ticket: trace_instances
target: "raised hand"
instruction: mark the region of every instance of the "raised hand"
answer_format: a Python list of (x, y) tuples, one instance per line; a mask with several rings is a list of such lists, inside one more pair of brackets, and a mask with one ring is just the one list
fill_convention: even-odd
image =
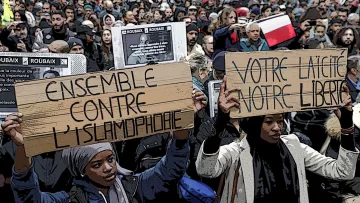
[(218, 102), (219, 108), (223, 113), (227, 114), (229, 113), (231, 108), (235, 107), (238, 108), (240, 104), (238, 99), (235, 97), (229, 95), (233, 92), (236, 92), (242, 90), (239, 88), (237, 88), (229, 90), (226, 89), (226, 80), (227, 82), (226, 75), (223, 80), (223, 82), (220, 88), (219, 100)]

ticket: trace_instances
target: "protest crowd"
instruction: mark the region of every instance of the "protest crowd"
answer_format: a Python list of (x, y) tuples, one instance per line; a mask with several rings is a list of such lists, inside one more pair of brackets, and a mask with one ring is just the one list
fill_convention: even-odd
[[(2, 24), (0, 28), (0, 56), (7, 52), (30, 53), (39, 56), (46, 53), (67, 54), (78, 54), (86, 56), (86, 73), (101, 74), (121, 68), (116, 67), (117, 54), (113, 51), (120, 45), (114, 43), (114, 28), (136, 28), (149, 25), (160, 26), (178, 22), (187, 36), (167, 35), (172, 46), (176, 46), (172, 39), (186, 37), (186, 49), (179, 61), (188, 66), (192, 77), (192, 108), (194, 117), (193, 128), (179, 130), (170, 129), (166, 132), (113, 142), (102, 142), (29, 156), (25, 152), (24, 136), (22, 132), (24, 118), (32, 117), (21, 112), (8, 114), (1, 122), (0, 145), (0, 203), (20, 202), (125, 203), (143, 203), (147, 202), (164, 203), (186, 202), (195, 203), (280, 203), (341, 203), (360, 202), (360, 163), (358, 159), (360, 143), (360, 111), (356, 106), (360, 101), (360, 8), (358, 0), (128, 0), (3, 0), (0, 8)], [(308, 49), (308, 53), (333, 48), (341, 48), (347, 50), (346, 67), (344, 94), (340, 105), (334, 107), (270, 114), (241, 118), (230, 117), (231, 110), (240, 108), (240, 99), (234, 96), (241, 90), (226, 85), (230, 76), (225, 71), (228, 64), (225, 59), (230, 54), (254, 52), (249, 55), (264, 51), (276, 53), (285, 53)], [(155, 67), (175, 55), (167, 52), (159, 61), (157, 56), (140, 54), (151, 39), (158, 36), (142, 34), (133, 39), (122, 37), (122, 43), (137, 44), (140, 48), (131, 53), (120, 46), (125, 55), (124, 64)], [(219, 81), (216, 106), (210, 105), (213, 89), (208, 85), (215, 81)], [(42, 78), (62, 77), (58, 72), (50, 70), (44, 73)], [(145, 97), (163, 97), (158, 94)], [(176, 89), (166, 91), (176, 94)], [(162, 63), (169, 66), (173, 63)]]

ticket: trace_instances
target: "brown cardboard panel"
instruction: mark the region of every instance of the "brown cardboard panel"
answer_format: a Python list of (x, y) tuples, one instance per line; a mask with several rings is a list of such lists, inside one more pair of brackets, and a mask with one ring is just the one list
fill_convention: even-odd
[(335, 107), (340, 105), (343, 97), (342, 86), (347, 83), (345, 81), (347, 60), (347, 51), (343, 49), (327, 49), (323, 50), (306, 50), (284, 51), (253, 52), (249, 53), (233, 52), (227, 53), (225, 58), (226, 62), (227, 87), (230, 89), (237, 88), (241, 88), (241, 91), (232, 93), (232, 95), (237, 97), (240, 102), (240, 109), (231, 109), (231, 117), (238, 118), (286, 112), (301, 111), (314, 109)]
[(192, 90), (192, 85), (190, 69), (185, 63), (166, 64), (154, 65), (138, 68), (87, 74), (33, 81), (16, 84), (16, 94), (19, 112), (24, 115), (22, 128), (27, 155), (34, 155), (76, 146), (91, 144), (98, 142), (116, 141), (135, 138), (173, 130), (186, 129), (191, 128), (193, 124), (193, 114), (191, 94)]

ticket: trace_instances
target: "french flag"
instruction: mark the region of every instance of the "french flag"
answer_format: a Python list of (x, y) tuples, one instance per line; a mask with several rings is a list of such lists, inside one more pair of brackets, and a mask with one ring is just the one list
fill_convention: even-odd
[(262, 31), (269, 46), (271, 47), (295, 37), (296, 35), (290, 19), (287, 14), (280, 14), (272, 16), (262, 19), (256, 21), (259, 25)]

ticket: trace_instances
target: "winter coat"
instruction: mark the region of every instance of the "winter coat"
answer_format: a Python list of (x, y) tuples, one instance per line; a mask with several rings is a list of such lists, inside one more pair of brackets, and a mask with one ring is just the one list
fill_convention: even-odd
[[(219, 150), (213, 154), (205, 154), (203, 150), (204, 146), (204, 142), (201, 147), (196, 163), (196, 167), (198, 174), (204, 177), (213, 178), (218, 177), (228, 169), (230, 170), (226, 173), (224, 188), (221, 199), (222, 203), (230, 202), (236, 167), (240, 163), (240, 167), (237, 187), (235, 191), (237, 191), (234, 202), (241, 203), (252, 203), (254, 200), (254, 176), (253, 159), (250, 152), (250, 147), (246, 138), (240, 141), (236, 141), (226, 146), (221, 146)], [(325, 177), (340, 180), (349, 180), (354, 178), (357, 159), (360, 151), (352, 152), (340, 147), (339, 154), (337, 160), (322, 155), (307, 145), (301, 144), (296, 136), (292, 134), (280, 136), (282, 140), (287, 147), (296, 163), (299, 181), (300, 203), (309, 203), (305, 169)]]
[(241, 51), (244, 52), (262, 51), (269, 51), (270, 49), (267, 43), (264, 39), (260, 39), (260, 44), (259, 42), (258, 46), (255, 46), (250, 43), (249, 39), (243, 38), (240, 42)]
[(236, 33), (234, 30), (229, 30), (229, 26), (225, 26), (227, 27), (220, 28), (215, 31), (213, 35), (213, 46), (214, 51), (212, 57), (213, 59), (219, 52), (226, 51), (229, 49), (236, 49), (240, 51), (240, 49), (237, 38)]
[(205, 55), (205, 53), (201, 45), (200, 45), (196, 43), (193, 47), (189, 55), (194, 54), (198, 54)]
[[(129, 203), (145, 202), (149, 202), (154, 200), (165, 193), (181, 179), (185, 173), (189, 157), (189, 144), (188, 140), (179, 140), (174, 138), (168, 146), (167, 153), (156, 166), (139, 174), (127, 176), (129, 175), (121, 172), (125, 170), (118, 169), (118, 176), (120, 179), (126, 193)], [(55, 193), (45, 193), (40, 191), (37, 175), (34, 170), (32, 165), (27, 172), (21, 173), (17, 173), (13, 170), (13, 175), (11, 179), (11, 185), (14, 192), (15, 200), (20, 203), (24, 202), (61, 203), (65, 203), (69, 202), (70, 196), (67, 192), (63, 191)], [(106, 199), (88, 182), (84, 180), (75, 180), (72, 184), (84, 189), (83, 191), (89, 199), (84, 202), (97, 203), (105, 203)], [(136, 180), (135, 185), (134, 184), (133, 180)]]
[(63, 36), (60, 38), (55, 37), (53, 32), (52, 29), (53, 28), (45, 28), (47, 29), (43, 29), (41, 33), (40, 31), (39, 34), (37, 38), (35, 39), (35, 43), (33, 44), (32, 51), (34, 52), (38, 52), (43, 48), (47, 48), (50, 44), (56, 40), (63, 40), (66, 42), (68, 41), (70, 37), (75, 37), (75, 33), (67, 29)]

